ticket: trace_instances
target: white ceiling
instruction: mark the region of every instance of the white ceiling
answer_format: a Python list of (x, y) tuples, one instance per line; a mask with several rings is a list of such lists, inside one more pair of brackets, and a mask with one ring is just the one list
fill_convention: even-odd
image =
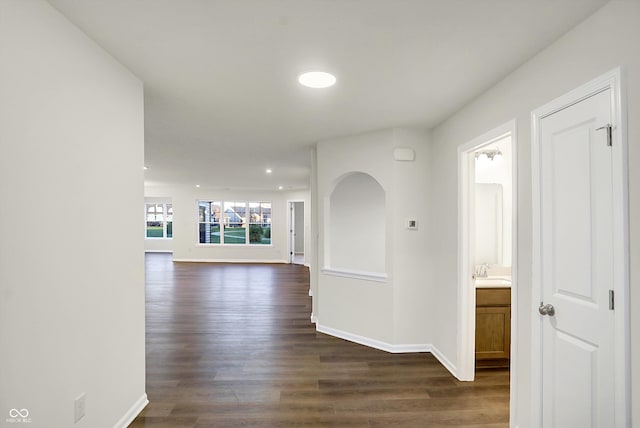
[[(49, 0), (53, 5), (145, 82), (145, 161), (149, 168), (145, 173), (146, 185), (180, 185), (240, 189), (307, 188), (309, 183), (310, 148), (320, 140), (391, 127), (433, 127), (474, 98), (603, 5), (607, 0), (232, 0)], [(312, 69), (333, 72), (339, 81), (333, 88), (323, 90), (304, 88), (297, 83), (298, 74)], [(273, 174), (266, 176), (265, 168), (273, 168)]]

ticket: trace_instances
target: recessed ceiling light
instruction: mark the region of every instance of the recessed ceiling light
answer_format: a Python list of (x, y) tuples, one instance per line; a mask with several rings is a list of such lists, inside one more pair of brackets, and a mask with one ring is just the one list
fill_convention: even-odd
[(200, 188), (200, 185), (198, 184), (197, 183), (195, 187), (197, 188)]
[(283, 186), (279, 186), (278, 189), (279, 190), (283, 190), (284, 187)]
[(326, 88), (332, 86), (336, 83), (336, 77), (330, 73), (318, 71), (311, 71), (313, 72), (302, 73), (298, 78), (299, 83), (306, 87), (315, 88)]
[(271, 174), (273, 172), (272, 169), (266, 169), (266, 171), (264, 171), (268, 174)]

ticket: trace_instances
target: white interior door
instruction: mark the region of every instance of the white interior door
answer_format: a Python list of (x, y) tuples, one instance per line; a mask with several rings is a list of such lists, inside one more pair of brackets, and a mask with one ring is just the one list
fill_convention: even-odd
[(607, 129), (597, 129), (612, 123), (610, 88), (541, 119), (539, 127), (539, 208), (539, 250), (540, 306), (552, 305), (555, 313), (539, 314), (541, 340), (542, 426), (546, 428), (587, 427), (613, 427), (615, 418), (614, 369), (614, 311), (610, 309), (610, 291), (613, 287), (613, 214), (612, 149), (608, 146)]

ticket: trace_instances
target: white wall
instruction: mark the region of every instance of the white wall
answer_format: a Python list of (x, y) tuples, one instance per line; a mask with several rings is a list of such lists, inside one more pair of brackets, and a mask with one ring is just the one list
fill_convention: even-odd
[[(0, 0), (0, 426), (28, 425), (7, 423), (10, 408), (28, 409), (32, 427), (112, 427), (128, 414), (132, 417), (145, 401), (144, 237), (141, 233), (141, 207), (143, 203), (143, 84), (43, 0)], [(86, 392), (86, 416), (74, 426), (74, 398)]]
[[(289, 241), (288, 224), (288, 201), (299, 200), (308, 203), (309, 197), (309, 191), (259, 191), (223, 190), (203, 187), (199, 188), (149, 186), (145, 188), (145, 197), (151, 198), (158, 197), (171, 197), (174, 214), (172, 247), (174, 260), (183, 261), (277, 262), (282, 263), (288, 262)], [(221, 245), (199, 244), (198, 219), (198, 200), (272, 202), (272, 245)], [(305, 223), (310, 225), (310, 220)]]
[[(373, 177), (384, 190), (385, 208), (380, 214), (385, 222), (386, 261), (385, 265), (388, 278), (385, 283), (330, 275), (321, 272), (317, 274), (317, 288), (314, 292), (314, 312), (318, 317), (318, 328), (344, 334), (392, 349), (406, 345), (426, 346), (432, 325), (427, 322), (430, 307), (433, 303), (431, 285), (426, 279), (429, 275), (427, 214), (428, 146), (429, 136), (424, 131), (405, 129), (390, 129), (362, 135), (320, 142), (317, 146), (316, 160), (317, 200), (318, 263), (320, 267), (328, 265), (327, 255), (332, 263), (339, 265), (339, 261), (327, 254), (328, 200), (335, 186), (347, 174), (360, 171)], [(394, 147), (407, 147), (415, 150), (416, 158), (413, 162), (394, 161), (393, 152)], [(407, 230), (405, 221), (410, 218), (416, 219), (421, 227), (417, 230)]]
[[(432, 200), (437, 202), (432, 205), (432, 246), (439, 249), (432, 252), (433, 261), (439, 266), (433, 279), (439, 286), (439, 304), (432, 315), (441, 328), (435, 330), (434, 343), (453, 361), (456, 355), (457, 315), (453, 308), (457, 308), (457, 194), (440, 183), (451, 183), (454, 189), (457, 182), (457, 147), (515, 117), (517, 122), (518, 202), (518, 241), (517, 256), (518, 275), (513, 285), (519, 287), (518, 300), (517, 338), (518, 366), (517, 412), (515, 416), (520, 427), (528, 427), (531, 419), (530, 397), (531, 379), (531, 322), (534, 304), (531, 300), (531, 208), (531, 111), (557, 97), (618, 66), (622, 66), (626, 80), (628, 100), (628, 118), (630, 209), (631, 307), (637, 307), (640, 290), (640, 222), (640, 170), (634, 166), (640, 164), (640, 120), (640, 59), (637, 42), (640, 38), (640, 6), (637, 2), (613, 1), (518, 69), (434, 130), (431, 162)], [(632, 368), (634, 427), (640, 423), (640, 313), (632, 310)]]
[(173, 238), (146, 238), (146, 213), (145, 208), (148, 203), (156, 203), (172, 204), (172, 201), (170, 197), (145, 197), (143, 209), (142, 224), (142, 233), (144, 237), (145, 252), (173, 252)]

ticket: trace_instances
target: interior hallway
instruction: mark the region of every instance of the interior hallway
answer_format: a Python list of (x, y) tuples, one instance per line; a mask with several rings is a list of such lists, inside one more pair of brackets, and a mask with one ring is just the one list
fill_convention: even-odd
[(146, 254), (147, 312), (147, 392), (151, 402), (131, 426), (177, 427), (388, 427), (463, 426), (486, 427), (508, 427), (508, 370), (483, 371), (474, 383), (457, 382), (430, 354), (391, 354), (318, 333), (310, 321), (309, 275), (307, 267), (296, 265), (173, 263), (170, 254)]

